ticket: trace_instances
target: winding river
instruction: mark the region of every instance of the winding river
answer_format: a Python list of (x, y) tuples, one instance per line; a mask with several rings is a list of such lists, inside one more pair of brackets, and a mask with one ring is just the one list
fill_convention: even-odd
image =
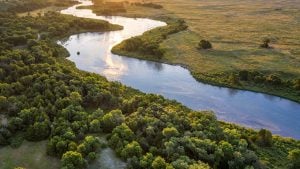
[[(269, 129), (275, 134), (300, 139), (300, 104), (278, 97), (265, 94), (213, 86), (197, 82), (191, 75), (189, 71), (179, 66), (176, 66), (131, 58), (115, 55), (111, 53), (111, 48), (122, 41), (134, 36), (140, 35), (146, 31), (157, 27), (167, 25), (163, 22), (157, 21), (149, 19), (137, 18), (136, 19), (116, 16), (109, 17), (97, 16), (90, 10), (84, 9), (75, 9), (79, 6), (93, 5), (91, 1), (80, 0), (81, 4), (74, 6), (62, 11), (63, 14), (70, 14), (79, 17), (100, 19), (124, 26), (124, 30), (100, 33), (84, 33), (71, 36), (68, 39), (57, 42), (64, 46), (70, 53), (69, 60), (73, 61), (79, 69), (100, 74), (104, 76), (111, 81), (117, 81), (147, 93), (153, 93), (160, 94), (170, 99), (174, 99), (195, 110), (213, 110), (219, 120), (236, 123), (256, 129), (265, 128)], [(76, 55), (79, 50), (80, 55)]]

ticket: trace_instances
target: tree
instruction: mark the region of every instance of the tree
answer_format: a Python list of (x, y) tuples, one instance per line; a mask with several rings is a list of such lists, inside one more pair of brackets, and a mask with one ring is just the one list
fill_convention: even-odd
[(290, 168), (293, 169), (299, 169), (300, 167), (300, 149), (293, 149), (295, 150), (291, 150), (288, 155), (288, 158), (290, 162)]
[(162, 132), (165, 137), (168, 138), (175, 137), (179, 135), (179, 133), (175, 127), (166, 127), (168, 128), (164, 128)]
[(80, 152), (83, 156), (87, 156), (90, 152), (94, 152), (99, 148), (100, 144), (98, 139), (93, 136), (86, 136), (84, 140), (78, 147), (78, 152)]
[(0, 96), (0, 110), (3, 110), (7, 108), (8, 107), (7, 98), (3, 96)]
[(249, 74), (248, 76), (249, 72), (247, 70), (243, 70), (239, 72), (239, 79), (243, 81), (247, 81), (248, 79)]
[(142, 149), (139, 144), (138, 142), (134, 141), (126, 145), (124, 149), (122, 150), (121, 155), (124, 159), (126, 159), (130, 158), (134, 156), (139, 157), (142, 155)]
[(265, 129), (261, 129), (258, 133), (256, 137), (256, 144), (260, 145), (258, 146), (263, 146), (268, 147), (272, 146), (272, 133), (269, 131)]
[(27, 139), (31, 141), (40, 141), (45, 139), (48, 138), (48, 137), (50, 133), (50, 127), (48, 122), (36, 122), (32, 125), (28, 127), (30, 128), (28, 128), (26, 133), (27, 135)]
[(272, 41), (268, 38), (264, 38), (261, 45), (259, 46), (262, 48), (270, 48), (269, 43)]
[(212, 45), (209, 41), (205, 40), (201, 40), (198, 45), (198, 48), (201, 49), (211, 49), (212, 47)]
[(147, 154), (143, 156), (140, 161), (140, 166), (143, 168), (151, 168), (151, 165), (154, 159), (154, 157), (152, 153), (145, 153)]
[(21, 118), (17, 117), (13, 117), (9, 120), (8, 124), (8, 128), (13, 132), (18, 131), (16, 130), (22, 129), (23, 120)]
[(122, 114), (121, 110), (114, 110), (110, 112), (103, 116), (103, 117), (101, 121), (101, 126), (103, 127), (104, 131), (109, 132), (110, 132), (117, 126), (123, 123), (125, 119), (124, 115)]
[(82, 96), (77, 92), (72, 92), (70, 95), (70, 99), (72, 103), (76, 105), (76, 104), (79, 105), (82, 103)]
[[(294, 80), (293, 83), (293, 88), (297, 90), (300, 90), (300, 79), (296, 79), (298, 80)], [(0, 102), (1, 102), (1, 101), (0, 100)]]
[(210, 169), (210, 166), (207, 164), (200, 161), (198, 161), (198, 162), (191, 165), (190, 165), (188, 169)]
[(62, 164), (62, 168), (65, 169), (82, 169), (86, 168), (86, 162), (80, 153), (72, 151), (67, 151), (69, 152), (64, 153), (61, 160)]
[(91, 121), (90, 124), (89, 131), (93, 133), (95, 133), (101, 131), (100, 125), (100, 121), (97, 119), (95, 119)]
[(166, 160), (159, 156), (157, 157), (156, 157), (152, 163), (152, 168), (155, 169), (165, 169), (167, 165), (165, 161)]
[(266, 82), (272, 85), (278, 85), (282, 83), (282, 81), (277, 75), (271, 74), (272, 75), (268, 75), (266, 78)]

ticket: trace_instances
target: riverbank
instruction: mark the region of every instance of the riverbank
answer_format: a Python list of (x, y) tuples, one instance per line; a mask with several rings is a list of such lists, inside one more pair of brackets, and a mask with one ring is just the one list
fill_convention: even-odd
[[(160, 50), (164, 52), (163, 56), (158, 58), (157, 54), (153, 55), (134, 51), (128, 51), (121, 49), (119, 45), (113, 48), (113, 53), (143, 59), (183, 66), (188, 69), (191, 73), (198, 81), (219, 86), (258, 92), (283, 97), (300, 103), (300, 92), (297, 86), (297, 79), (300, 79), (300, 74), (297, 63), (298, 63), (296, 55), (287, 53), (286, 49), (281, 49), (282, 45), (279, 46), (282, 42), (291, 39), (289, 33), (287, 39), (281, 38), (281, 41), (271, 45), (277, 46), (273, 49), (263, 49), (259, 48), (260, 39), (257, 36), (264, 36), (262, 32), (258, 32), (256, 37), (251, 39), (253, 43), (243, 42), (247, 32), (238, 32), (244, 36), (230, 38), (224, 30), (216, 31), (216, 36), (220, 34), (224, 42), (214, 40), (214, 34), (205, 28), (209, 26), (208, 24), (204, 25), (191, 21), (183, 7), (181, 14), (177, 7), (182, 3), (178, 1), (168, 3), (162, 0), (159, 0), (154, 3), (162, 4), (164, 8), (160, 9), (124, 4), (125, 12), (115, 12), (114, 15), (133, 17), (147, 17), (164, 21), (180, 18), (186, 21), (189, 29), (181, 32), (163, 37), (163, 41), (156, 44)], [(259, 82), (255, 80), (240, 80), (239, 73), (245, 70), (251, 72), (256, 72), (260, 74), (259, 78), (269, 79), (272, 75), (280, 78), (281, 84), (274, 85), (266, 80)], [(203, 38), (207, 38), (211, 37), (214, 49), (206, 51), (205, 50), (199, 51), (197, 48), (199, 41)], [(199, 14), (190, 17), (199, 19), (204, 14), (195, 9), (192, 1), (188, 1), (186, 7)], [(139, 38), (146, 39), (153, 43), (151, 36), (155, 39), (159, 34), (154, 31), (150, 31)], [(252, 25), (252, 31), (259, 30), (259, 23), (250, 20)], [(102, 13), (97, 11), (97, 7), (91, 7), (97, 14), (101, 15)], [(209, 33), (209, 37), (205, 37), (200, 33), (204, 32)], [(246, 15), (241, 15), (242, 19), (248, 19)], [(293, 9), (286, 4), (287, 10)], [(205, 30), (199, 30), (197, 26), (201, 27)], [(207, 5), (203, 1), (200, 5)], [(276, 8), (273, 6), (269, 6), (270, 9)], [(248, 7), (248, 10), (256, 11)], [(211, 16), (213, 17), (219, 14), (217, 13)], [(206, 12), (210, 12), (209, 7)], [(219, 24), (222, 20), (217, 20)], [(272, 28), (270, 24), (266, 26)], [(121, 44), (126, 44), (126, 41)], [(242, 24), (235, 24), (240, 26)], [(232, 3), (231, 0), (228, 4)]]
[[(154, 94), (145, 94), (116, 82), (107, 81), (104, 77), (97, 74), (85, 72), (77, 69), (73, 63), (65, 58), (66, 50), (56, 44), (55, 36), (49, 36), (49, 40), (40, 40), (34, 43), (28, 43), (27, 48), (17, 50), (9, 48), (2, 51), (0, 59), (3, 64), (0, 73), (1, 86), (0, 111), (8, 115), (8, 126), (1, 126), (1, 144), (7, 145), (12, 144), (13, 138), (18, 132), (23, 131), (26, 139), (36, 141), (49, 139), (47, 146), (47, 154), (62, 159), (62, 167), (85, 168), (81, 165), (87, 161), (91, 162), (97, 158), (96, 151), (99, 145), (98, 139), (92, 133), (108, 132), (108, 143), (122, 159), (127, 160), (129, 166), (133, 168), (166, 167), (181, 168), (182, 163), (185, 167), (221, 167), (228, 168), (232, 165), (240, 168), (251, 167), (283, 168), (294, 162), (288, 158), (289, 151), (299, 149), (299, 141), (273, 136), (267, 131), (258, 132), (231, 124), (219, 122), (213, 113), (204, 111), (198, 112), (192, 110), (175, 101), (169, 100)], [(65, 33), (60, 30), (63, 22), (65, 24), (62, 30), (76, 29), (80, 30), (80, 26), (85, 29), (94, 24), (98, 27), (101, 22), (97, 24), (91, 20), (86, 20), (81, 18), (65, 17), (60, 18), (57, 13), (49, 16), (45, 15), (39, 19), (30, 17), (25, 20), (11, 15), (2, 15), (3, 19), (13, 24), (5, 24), (2, 30), (16, 31), (22, 35), (27, 34), (29, 29), (22, 28), (29, 24), (39, 30), (41, 25), (47, 27), (55, 26), (48, 31), (54, 35), (58, 33), (64, 35)], [(9, 149), (4, 155), (9, 154), (8, 158), (13, 159), (16, 151)], [(2, 43), (8, 43), (6, 34), (1, 34)], [(26, 151), (20, 154), (26, 157), (35, 153)], [(22, 167), (27, 164), (21, 163)], [(78, 52), (78, 47), (74, 49)]]

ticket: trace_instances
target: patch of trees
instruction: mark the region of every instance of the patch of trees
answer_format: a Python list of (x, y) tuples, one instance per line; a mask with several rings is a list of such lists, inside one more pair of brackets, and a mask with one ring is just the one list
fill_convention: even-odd
[(281, 79), (278, 75), (274, 74), (260, 73), (262, 72), (254, 71), (243, 70), (238, 73), (237, 78), (239, 81), (243, 81), (252, 82), (256, 84), (262, 84), (276, 86), (281, 87), (285, 87), (290, 88), (294, 90), (300, 90), (300, 79), (288, 80)]
[(153, 3), (152, 2), (148, 3), (143, 3), (135, 2), (137, 3), (132, 3), (133, 5), (145, 7), (157, 9), (161, 9), (164, 7), (162, 5)]
[(206, 112), (179, 111), (173, 112), (176, 108), (165, 108), (159, 103), (150, 103), (155, 96), (148, 96), (148, 105), (138, 108), (136, 112), (130, 114), (123, 124), (117, 127), (113, 130), (109, 139), (109, 145), (114, 148), (119, 156), (128, 161), (128, 168), (176, 168), (174, 169), (190, 168), (202, 166), (206, 168), (214, 167), (219, 168), (243, 168), (252, 166), (260, 169), (261, 165), (254, 151), (250, 150), (248, 146), (251, 144), (247, 139), (241, 139), (242, 133), (235, 129), (222, 129), (216, 120), (216, 118), (213, 114)]
[(121, 29), (121, 27), (116, 25), (112, 25), (105, 21), (96, 20), (88, 19), (80, 19), (75, 17), (64, 15), (54, 12), (48, 12), (42, 17), (33, 17), (29, 16), (23, 17), (17, 17), (16, 15), (9, 13), (1, 13), (0, 16), (1, 23), (0, 24), (1, 28), (0, 37), (0, 49), (3, 50), (10, 49), (16, 46), (27, 45), (31, 46), (34, 41), (38, 39), (38, 33), (40, 33), (41, 39), (53, 38), (62, 37), (67, 35), (73, 32), (80, 31), (101, 31)]
[(162, 58), (164, 54), (164, 50), (160, 47), (160, 43), (164, 40), (170, 35), (185, 30), (187, 27), (186, 23), (182, 20), (171, 20), (168, 24), (167, 26), (157, 28), (149, 31), (140, 36), (131, 38), (122, 42), (122, 43), (114, 47), (112, 51), (115, 53), (121, 52), (126, 55), (126, 52), (128, 52), (127, 55), (131, 55), (128, 53), (136, 53), (140, 55), (143, 55), (149, 58), (154, 59), (160, 59)]
[(293, 149), (295, 150), (291, 150), (289, 153), (288, 158), (290, 162), (289, 167), (291, 169), (295, 169), (300, 168), (300, 149)]
[(106, 2), (102, 0), (93, 0), (94, 4), (95, 5), (89, 6), (81, 6), (77, 8), (82, 9), (92, 9), (94, 13), (96, 13), (98, 15), (116, 15), (118, 13), (126, 13), (127, 11), (125, 7), (123, 2)]
[(50, 6), (54, 5), (52, 6), (67, 7), (76, 4), (77, 2), (70, 0), (54, 0), (56, 1), (50, 0), (25, 0), (27, 1), (21, 0), (3, 0), (5, 1), (0, 1), (0, 6), (3, 8), (0, 8), (0, 11), (5, 12), (12, 12), (17, 13), (28, 12), (39, 9), (44, 8)]
[(0, 3), (1, 7), (2, 5), (7, 7), (5, 9), (4, 11), (10, 11), (19, 13), (24, 12), (31, 11), (42, 8), (46, 7), (50, 5), (50, 3), (49, 1), (39, 0), (28, 0), (24, 1), (20, 0), (11, 0), (9, 1), (1, 1)]

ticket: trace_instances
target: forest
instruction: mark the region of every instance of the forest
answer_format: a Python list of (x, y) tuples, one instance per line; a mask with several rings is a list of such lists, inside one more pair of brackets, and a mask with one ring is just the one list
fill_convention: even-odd
[[(116, 82), (111, 82), (99, 75), (78, 70), (72, 62), (66, 59), (69, 55), (66, 49), (56, 43), (56, 41), (69, 35), (84, 32), (98, 32), (120, 30), (121, 26), (109, 24), (105, 21), (78, 18), (51, 12), (36, 17), (28, 16), (20, 17), (8, 11), (0, 13), (0, 114), (5, 120), (0, 122), (0, 147), (9, 146), (16, 148), (20, 146), (24, 140), (35, 142), (47, 139), (47, 155), (61, 159), (61, 169), (83, 169), (88, 167), (95, 159), (99, 158), (98, 151), (107, 146), (111, 147), (121, 159), (127, 162), (127, 168), (132, 169), (146, 168), (161, 169), (245, 169), (284, 168), (296, 169), (300, 168), (300, 142), (296, 140), (273, 135), (270, 131), (263, 129), (257, 131), (241, 127), (237, 125), (218, 121), (213, 112), (205, 111), (194, 111), (173, 100), (166, 99), (159, 95), (151, 94), (146, 94)], [(171, 20), (168, 26), (152, 31), (159, 32), (159, 36), (155, 38), (150, 37), (134, 38), (130, 39), (131, 44), (121, 45), (125, 49), (130, 51), (138, 45), (141, 54), (160, 56), (162, 53), (156, 45), (172, 34), (188, 28), (183, 20)], [(242, 80), (253, 80), (253, 73), (240, 71), (239, 76)], [(96, 136), (100, 134), (107, 134), (107, 144), (100, 141)], [(270, 82), (276, 85), (280, 81), (275, 77), (270, 77)], [(294, 85), (299, 88), (299, 81)], [(151, 43), (147, 44), (148, 38)]]

